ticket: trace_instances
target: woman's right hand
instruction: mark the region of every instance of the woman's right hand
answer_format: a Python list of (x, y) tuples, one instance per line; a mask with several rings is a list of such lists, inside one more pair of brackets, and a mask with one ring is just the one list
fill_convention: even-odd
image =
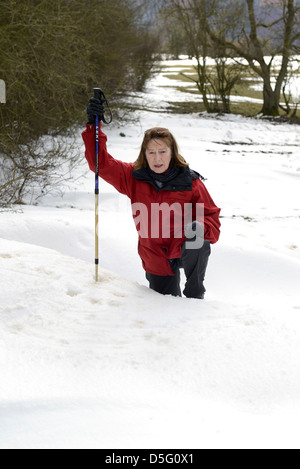
[(102, 120), (103, 117), (105, 112), (102, 102), (100, 100), (93, 97), (93, 98), (90, 99), (89, 104), (87, 108), (87, 111), (88, 123), (92, 125), (95, 124), (95, 117), (99, 115), (99, 120)]

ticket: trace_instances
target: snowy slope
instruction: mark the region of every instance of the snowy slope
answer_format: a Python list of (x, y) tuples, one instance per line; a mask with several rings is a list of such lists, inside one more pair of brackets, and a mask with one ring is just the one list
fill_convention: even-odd
[[(125, 161), (134, 161), (145, 129), (155, 125), (164, 125), (172, 130), (179, 141), (181, 152), (194, 168), (208, 178), (206, 184), (216, 203), (222, 207), (222, 235), (219, 243), (214, 246), (206, 280), (207, 296), (205, 301), (160, 296), (148, 289), (136, 250), (137, 238), (127, 200), (105, 183), (101, 182), (100, 225), (100, 284), (94, 283), (93, 250), (94, 236), (93, 179), (84, 162), (78, 171), (82, 176), (61, 198), (48, 196), (37, 206), (22, 207), (19, 211), (0, 213), (0, 236), (0, 448), (300, 448), (298, 424), (300, 414), (300, 299), (299, 295), (300, 263), (299, 246), (300, 188), (299, 127), (234, 117), (182, 116), (142, 112), (137, 126), (107, 128), (111, 154)], [(154, 99), (161, 92), (158, 79), (148, 86), (155, 89)], [(78, 131), (78, 145), (84, 149)], [(127, 138), (119, 137), (122, 130)]]
[[(1, 276), (5, 282), (5, 290), (1, 297), (1, 407), (0, 448), (31, 447), (132, 447), (279, 447), (299, 444), (297, 428), (300, 411), (299, 401), (300, 385), (299, 305), (295, 297), (300, 265), (272, 256), (264, 256), (266, 279), (253, 277), (255, 256), (250, 256), (243, 265), (244, 283), (252, 286), (248, 295), (245, 288), (225, 300), (219, 295), (205, 302), (160, 296), (144, 287), (102, 270), (101, 281), (97, 286), (93, 281), (90, 264), (46, 249), (3, 240), (1, 244)], [(281, 270), (295, 279), (279, 292), (272, 292), (278, 284), (270, 273)], [(220, 249), (219, 256), (241, 275), (239, 255)], [(254, 281), (263, 282), (267, 290), (262, 292)]]

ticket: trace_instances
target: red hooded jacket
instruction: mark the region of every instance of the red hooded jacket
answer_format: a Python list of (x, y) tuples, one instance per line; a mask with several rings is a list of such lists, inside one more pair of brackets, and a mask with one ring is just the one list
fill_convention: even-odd
[[(127, 163), (114, 159), (107, 151), (106, 145), (107, 137), (100, 129), (99, 134), (99, 174), (107, 182), (113, 185), (119, 192), (128, 196), (132, 203), (133, 216), (139, 235), (138, 251), (145, 269), (147, 273), (163, 276), (174, 275), (168, 259), (181, 258), (181, 247), (187, 239), (184, 234), (184, 227), (186, 223), (186, 207), (191, 207), (189, 217), (193, 220), (199, 219), (196, 209), (197, 205), (203, 207), (205, 216), (200, 218), (204, 224), (204, 237), (213, 244), (218, 241), (220, 233), (220, 223), (219, 219), (220, 209), (215, 205), (202, 181), (199, 174), (191, 170), (188, 166), (177, 169), (175, 173), (171, 174), (170, 179), (161, 190), (156, 184), (146, 169), (135, 170), (133, 163)], [(85, 155), (91, 170), (95, 173), (95, 126), (87, 124), (87, 128), (82, 134), (86, 150)], [(166, 213), (169, 217), (169, 223), (165, 224), (165, 228), (159, 226)], [(181, 223), (176, 225), (176, 217)]]

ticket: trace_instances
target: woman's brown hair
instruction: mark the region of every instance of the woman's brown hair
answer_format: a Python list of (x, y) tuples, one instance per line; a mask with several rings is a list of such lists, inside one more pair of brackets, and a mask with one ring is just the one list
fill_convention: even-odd
[(138, 159), (134, 162), (134, 166), (136, 170), (147, 167), (148, 165), (146, 157), (146, 150), (148, 145), (151, 140), (156, 140), (160, 139), (164, 140), (167, 145), (171, 148), (172, 153), (172, 157), (170, 167), (174, 166), (178, 167), (189, 166), (184, 159), (179, 153), (178, 146), (176, 141), (174, 137), (168, 129), (157, 127), (147, 130), (145, 133)]

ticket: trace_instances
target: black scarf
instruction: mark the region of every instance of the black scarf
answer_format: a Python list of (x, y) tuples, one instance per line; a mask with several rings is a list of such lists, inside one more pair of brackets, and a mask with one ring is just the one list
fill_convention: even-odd
[(158, 193), (160, 190), (179, 191), (188, 191), (192, 190), (192, 181), (199, 178), (204, 179), (200, 174), (192, 170), (188, 166), (182, 167), (177, 167), (175, 166), (164, 174), (158, 174), (153, 171), (148, 167), (133, 171), (132, 176), (135, 179), (139, 181), (147, 182), (153, 186), (154, 186)]
[(170, 169), (166, 172), (162, 174), (159, 174), (153, 171), (148, 167), (147, 172), (154, 183), (158, 190), (161, 190), (168, 185), (171, 181), (177, 177), (179, 173), (179, 169), (174, 166), (174, 167)]

